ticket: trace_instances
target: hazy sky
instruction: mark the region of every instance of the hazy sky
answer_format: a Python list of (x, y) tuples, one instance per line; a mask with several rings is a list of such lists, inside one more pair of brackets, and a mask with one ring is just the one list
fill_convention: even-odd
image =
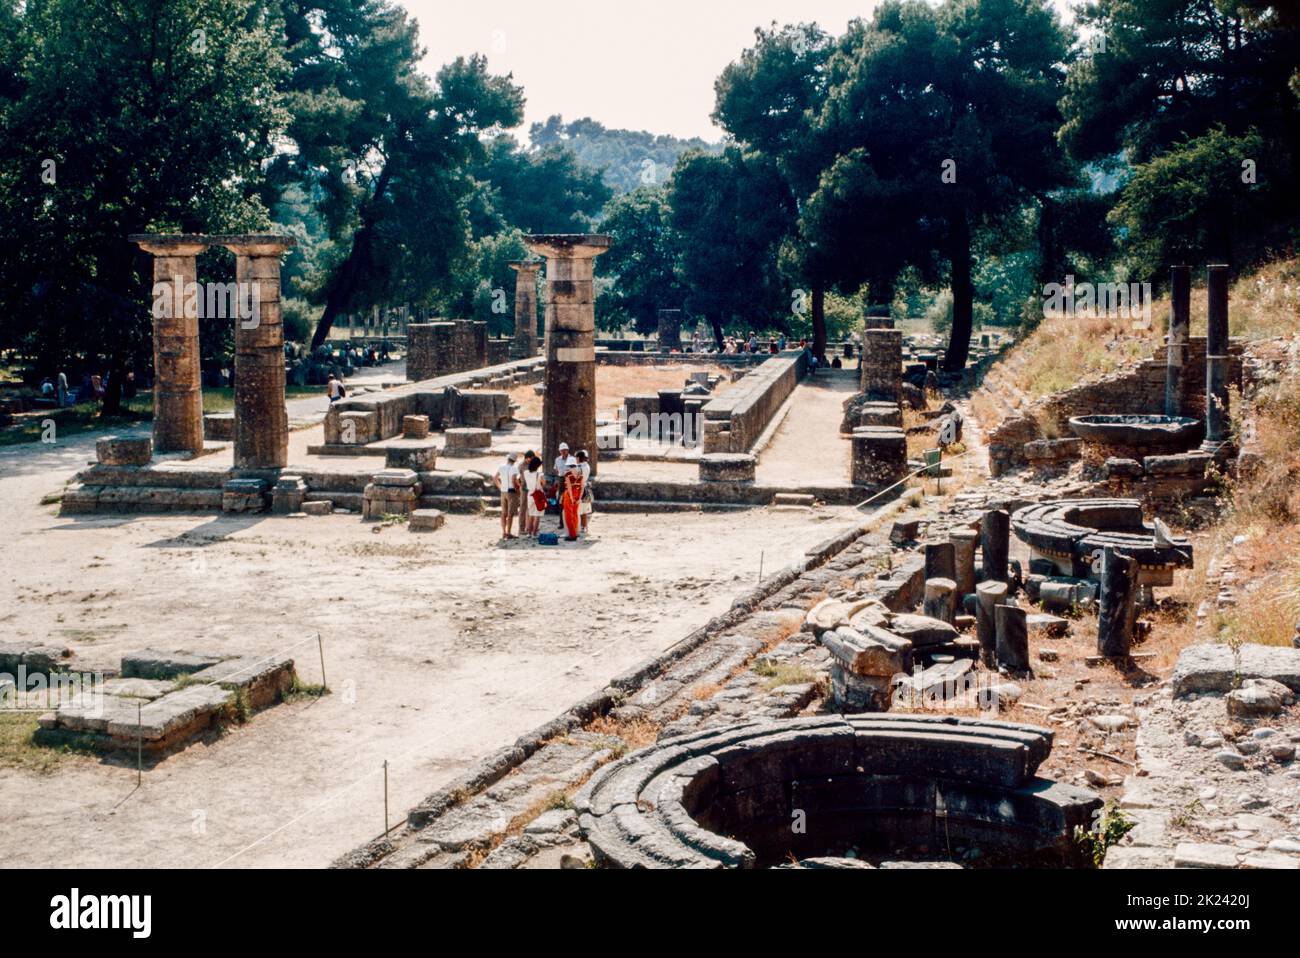
[[(718, 140), (722, 134), (708, 119), (714, 104), (713, 83), (724, 67), (752, 44), (756, 25), (813, 21), (838, 34), (854, 16), (868, 17), (877, 0), (546, 0), (400, 0), (419, 22), (421, 43), (429, 50), (425, 68), (430, 72), (459, 55), (486, 53), (492, 72), (512, 73), (527, 95), (526, 125), (560, 112), (568, 120), (589, 116), (608, 126)], [(1072, 5), (1070, 0), (1052, 0), (1062, 11)]]

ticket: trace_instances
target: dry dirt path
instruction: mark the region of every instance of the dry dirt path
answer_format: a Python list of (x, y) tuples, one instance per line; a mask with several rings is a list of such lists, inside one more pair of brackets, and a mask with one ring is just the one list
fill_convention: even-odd
[(0, 765), (0, 859), (12, 866), (320, 866), (379, 833), (383, 823), (383, 761), (389, 760), (392, 820), (461, 770), (603, 686), (609, 678), (671, 644), (729, 605), (735, 593), (755, 581), (760, 550), (770, 571), (795, 553), (861, 519), (845, 510), (822, 510), (822, 521), (796, 514), (596, 516), (596, 540), (557, 550), (497, 548), (494, 519), (454, 516), (438, 534), (419, 538), (396, 526), (377, 534), (354, 518), (58, 517), (55, 506), (39, 506), (40, 495), (57, 490), (93, 453), (93, 436), (62, 447), (0, 453), (0, 502), (7, 535), (0, 539), (0, 625), (7, 640), (62, 643), (86, 666), (115, 664), (124, 652), (146, 646), (266, 654), (291, 647), (304, 681), (320, 681), (314, 635), (324, 635), (331, 696), (276, 706), (216, 741), (191, 747), (148, 770), (138, 791), (134, 767), (69, 754), (48, 773)]
[(839, 428), (843, 415), (843, 402), (857, 391), (857, 371), (828, 369), (820, 371), (816, 377), (804, 379), (796, 388), (789, 411), (767, 446), (760, 452), (757, 478), (760, 483), (775, 485), (793, 484), (830, 485), (846, 483), (850, 477), (851, 442), (840, 437)]

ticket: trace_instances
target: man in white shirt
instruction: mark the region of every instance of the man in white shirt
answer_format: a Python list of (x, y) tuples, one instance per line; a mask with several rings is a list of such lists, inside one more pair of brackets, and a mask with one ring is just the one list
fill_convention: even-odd
[(566, 464), (570, 456), (570, 448), (568, 444), (562, 442), (559, 447), (559, 453), (554, 462), (553, 476), (558, 480), (562, 480), (567, 468)]
[(519, 500), (520, 474), (516, 465), (517, 455), (510, 452), (505, 463), (499, 467), (493, 478), (494, 483), (500, 492), (502, 539), (509, 540), (517, 538), (510, 530), (518, 507)]

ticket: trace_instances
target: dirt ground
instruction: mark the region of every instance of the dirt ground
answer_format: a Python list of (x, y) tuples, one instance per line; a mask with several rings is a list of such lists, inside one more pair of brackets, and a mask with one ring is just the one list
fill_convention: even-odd
[[(597, 412), (599, 417), (613, 420), (625, 397), (631, 395), (652, 395), (663, 389), (681, 389), (692, 372), (707, 372), (724, 378), (712, 395), (712, 399), (720, 396), (730, 387), (730, 371), (722, 367), (709, 365), (619, 366), (597, 364), (596, 370)], [(520, 419), (539, 418), (543, 412), (543, 400), (531, 384), (517, 387), (510, 391), (511, 401), (521, 406), (515, 415)]]
[(191, 747), (148, 769), (138, 790), (134, 765), (70, 752), (41, 770), (0, 755), (0, 859), (12, 866), (320, 866), (383, 831), (385, 760), (389, 763), (389, 822), (478, 759), (547, 720), (621, 671), (674, 643), (730, 603), (758, 575), (761, 551), (767, 572), (861, 517), (845, 510), (819, 509), (820, 522), (798, 514), (595, 516), (593, 540), (555, 550), (498, 547), (496, 519), (453, 516), (441, 532), (418, 538), (401, 526), (378, 528), (343, 515), (324, 519), (184, 517), (58, 517), (56, 505), (38, 505), (94, 453), (93, 436), (58, 446), (0, 452), (0, 518), (8, 534), (0, 541), (0, 625), (7, 641), (66, 644), (82, 668), (116, 665), (123, 653), (145, 647), (293, 656), (304, 682), (321, 681), (315, 636), (323, 636), (330, 696), (278, 705), (218, 739)]

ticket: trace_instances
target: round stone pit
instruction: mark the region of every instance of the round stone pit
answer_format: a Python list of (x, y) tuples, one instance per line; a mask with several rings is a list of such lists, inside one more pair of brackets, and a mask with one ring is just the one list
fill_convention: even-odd
[(1090, 791), (1036, 777), (1037, 768), (1050, 754), (1053, 732), (1032, 726), (951, 716), (867, 715), (760, 721), (672, 738), (613, 762), (596, 773), (575, 797), (580, 827), (598, 862), (607, 867), (741, 869), (777, 867), (792, 861), (853, 857), (884, 862), (949, 860), (948, 848), (977, 849), (979, 867), (1014, 865), (1083, 866), (1073, 830), (1089, 827), (1102, 799)]

